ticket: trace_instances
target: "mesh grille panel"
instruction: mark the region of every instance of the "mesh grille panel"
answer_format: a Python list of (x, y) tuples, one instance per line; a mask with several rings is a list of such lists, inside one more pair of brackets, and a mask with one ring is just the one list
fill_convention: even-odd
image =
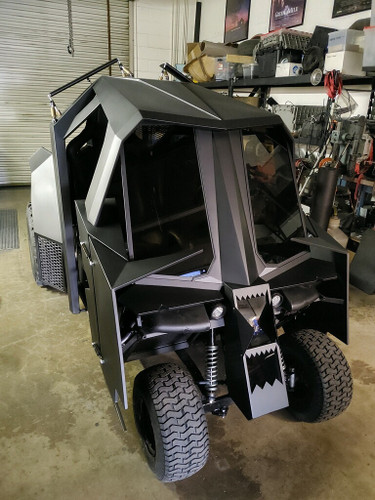
[(53, 241), (38, 235), (37, 240), (39, 257), (40, 273), (40, 278), (43, 284), (64, 292), (66, 291), (63, 261), (62, 249), (61, 245)]
[(135, 135), (145, 143), (149, 147), (153, 146), (163, 138), (168, 131), (168, 127), (164, 126), (156, 125), (139, 125), (135, 131)]
[(15, 249), (19, 248), (18, 223), (17, 210), (13, 209), (5, 209), (0, 211), (0, 250), (6, 250)]

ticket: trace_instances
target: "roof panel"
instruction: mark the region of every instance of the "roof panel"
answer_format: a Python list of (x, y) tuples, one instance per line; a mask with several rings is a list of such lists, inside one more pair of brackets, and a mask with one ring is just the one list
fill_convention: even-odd
[(140, 119), (149, 119), (214, 128), (236, 128), (282, 122), (275, 115), (260, 109), (247, 105), (194, 84), (177, 82), (150, 80), (126, 79), (103, 76), (94, 83), (93, 88), (107, 116), (113, 130), (123, 138), (129, 133), (126, 122), (135, 115)]

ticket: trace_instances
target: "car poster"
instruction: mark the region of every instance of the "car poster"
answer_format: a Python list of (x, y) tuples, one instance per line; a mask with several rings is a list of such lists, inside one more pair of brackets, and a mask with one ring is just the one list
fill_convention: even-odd
[(305, 0), (271, 0), (271, 5), (270, 20), (269, 31), (273, 31), (280, 28), (288, 28), (296, 26), (303, 24), (304, 15), (305, 7)]
[(334, 0), (334, 3), (332, 16), (333, 18), (366, 10), (371, 9), (371, 0), (357, 0), (355, 3), (351, 0)]
[(247, 39), (248, 35), (249, 22), (250, 0), (227, 0), (226, 9), (224, 42), (227, 43), (236, 42), (242, 40)]

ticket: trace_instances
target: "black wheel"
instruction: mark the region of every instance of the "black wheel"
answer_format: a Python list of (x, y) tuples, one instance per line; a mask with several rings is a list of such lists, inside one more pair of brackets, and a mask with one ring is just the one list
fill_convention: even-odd
[(31, 266), (34, 279), (39, 286), (43, 286), (39, 276), (39, 267), (37, 257), (36, 243), (35, 239), (33, 219), (32, 210), (32, 206), (29, 202), (26, 209), (26, 218), (28, 233), (29, 249)]
[(184, 479), (199, 471), (205, 464), (208, 456), (209, 446), (207, 424), (200, 394), (191, 376), (177, 365), (170, 363), (166, 363), (151, 367), (139, 373), (136, 378), (134, 384), (133, 400), (135, 420), (138, 431), (142, 439), (146, 456), (150, 467), (161, 481), (170, 482)]
[(281, 348), (284, 358), (287, 372), (289, 375), (294, 372), (295, 381), (294, 388), (290, 388), (288, 392), (289, 402), (289, 410), (297, 420), (307, 422), (318, 422), (328, 420), (340, 414), (349, 406), (352, 396), (352, 380), (350, 368), (344, 355), (340, 349), (326, 334), (313, 330), (302, 330), (288, 334), (284, 334), (279, 339)]

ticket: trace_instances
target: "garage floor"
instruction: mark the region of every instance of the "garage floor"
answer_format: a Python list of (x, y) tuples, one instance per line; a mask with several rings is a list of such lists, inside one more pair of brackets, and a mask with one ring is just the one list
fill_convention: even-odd
[[(248, 499), (369, 499), (375, 497), (375, 298), (352, 288), (350, 308), (351, 346), (341, 345), (351, 365), (354, 378), (354, 399), (348, 410), (337, 419), (321, 424), (302, 424), (291, 421), (285, 410), (248, 422), (234, 406), (225, 420), (208, 415), (211, 444), (210, 458), (205, 468), (191, 478), (175, 484), (161, 484), (155, 478), (144, 461), (131, 410), (125, 413), (127, 432), (122, 432), (101, 374), (100, 366), (91, 346), (87, 313), (73, 315), (69, 312), (66, 296), (34, 285), (30, 269), (24, 209), (29, 198), (29, 188), (0, 189), (0, 209), (18, 209), (20, 249), (0, 251), (0, 496), (3, 500), (18, 499), (133, 499)], [(130, 393), (132, 380), (141, 367), (137, 361), (126, 365)]]

